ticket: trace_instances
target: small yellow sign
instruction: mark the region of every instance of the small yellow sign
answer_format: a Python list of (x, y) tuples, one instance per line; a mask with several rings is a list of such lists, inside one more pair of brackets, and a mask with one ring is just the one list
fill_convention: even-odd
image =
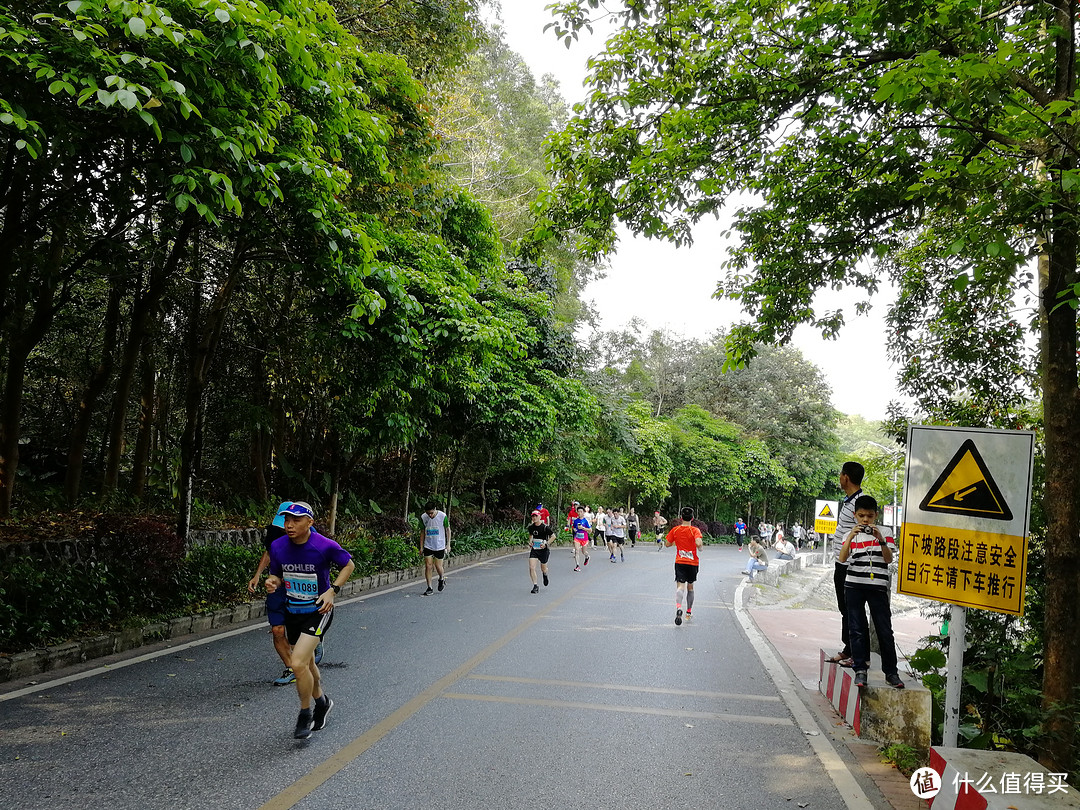
[(900, 548), (898, 592), (955, 604), (986, 609), (1023, 616), (1027, 538), (1023, 537), (911, 523), (905, 523)]
[(835, 502), (818, 500), (816, 503), (816, 511), (814, 525), (814, 531), (817, 533), (830, 535), (836, 532), (837, 525), (836, 506)]

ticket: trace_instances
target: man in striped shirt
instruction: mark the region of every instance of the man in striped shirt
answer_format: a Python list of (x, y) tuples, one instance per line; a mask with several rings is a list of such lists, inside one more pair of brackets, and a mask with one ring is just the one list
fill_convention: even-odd
[(847, 563), (847, 573), (844, 589), (856, 687), (865, 687), (867, 683), (870, 655), (869, 627), (866, 612), (868, 607), (880, 642), (882, 667), (886, 682), (896, 688), (905, 688), (898, 674), (897, 657), (891, 621), (889, 598), (890, 577), (888, 567), (892, 560), (895, 548), (891, 542), (887, 542), (876, 526), (878, 504), (872, 496), (862, 494), (854, 502), (854, 513), (856, 524), (846, 535), (837, 557), (838, 561)]

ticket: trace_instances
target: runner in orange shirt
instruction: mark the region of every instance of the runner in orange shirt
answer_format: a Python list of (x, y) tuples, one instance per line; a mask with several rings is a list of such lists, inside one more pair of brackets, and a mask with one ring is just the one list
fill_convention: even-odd
[(686, 610), (686, 618), (690, 620), (694, 596), (694, 584), (697, 578), (699, 567), (698, 549), (703, 547), (702, 533), (692, 525), (695, 513), (692, 507), (684, 507), (679, 514), (683, 522), (669, 531), (664, 542), (666, 547), (676, 546), (675, 572), (676, 592), (676, 610), (675, 625), (681, 625), (683, 621), (683, 611), (682, 606), (685, 594)]

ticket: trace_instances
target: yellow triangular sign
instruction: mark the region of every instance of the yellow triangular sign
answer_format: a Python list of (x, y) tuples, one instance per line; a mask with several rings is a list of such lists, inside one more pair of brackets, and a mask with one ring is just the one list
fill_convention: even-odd
[(1013, 515), (993, 478), (989, 472), (973, 440), (968, 438), (962, 445), (924, 497), (919, 507), (923, 511), (944, 513), (1001, 520), (1012, 520)]
[(818, 515), (819, 518), (831, 518), (834, 516), (830, 504), (826, 504), (822, 510)]

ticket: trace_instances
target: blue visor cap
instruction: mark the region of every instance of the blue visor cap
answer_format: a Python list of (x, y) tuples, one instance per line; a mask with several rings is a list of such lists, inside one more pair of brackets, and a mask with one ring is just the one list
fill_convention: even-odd
[(272, 522), (272, 525), (280, 528), (284, 528), (284, 513), (287, 508), (292, 505), (292, 502), (287, 501), (281, 503), (276, 511), (276, 515)]
[(287, 515), (296, 516), (306, 516), (314, 518), (314, 514), (310, 505), (304, 502), (295, 502), (290, 504), (279, 512), (279, 518)]

